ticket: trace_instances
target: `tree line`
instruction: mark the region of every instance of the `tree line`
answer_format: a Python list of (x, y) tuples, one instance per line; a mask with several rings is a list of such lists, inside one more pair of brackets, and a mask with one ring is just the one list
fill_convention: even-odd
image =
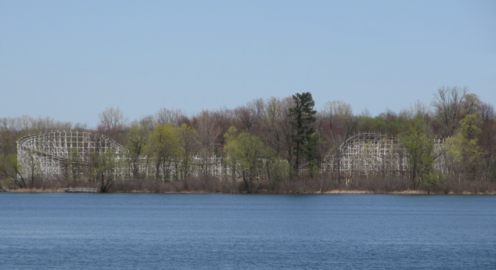
[[(148, 189), (156, 190), (157, 186), (167, 185), (186, 189), (194, 183), (195, 189), (205, 189), (208, 181), (214, 186), (213, 191), (259, 192), (322, 191), (335, 188), (396, 189), (423, 189), (436, 192), (454, 190), (456, 185), (462, 189), (493, 190), (496, 180), (496, 117), (493, 105), (482, 101), (476, 94), (470, 93), (466, 88), (442, 87), (435, 93), (431, 104), (427, 105), (418, 101), (398, 113), (388, 110), (373, 117), (366, 111), (355, 115), (350, 105), (340, 101), (327, 102), (321, 111), (316, 111), (311, 92), (300, 93), (284, 98), (257, 99), (233, 109), (205, 110), (191, 116), (178, 109), (162, 109), (155, 114), (129, 121), (119, 108), (109, 108), (99, 114), (100, 121), (95, 131), (105, 135), (124, 146), (132, 173), (126, 180), (130, 183), (145, 183), (149, 177), (153, 184)], [(355, 134), (368, 131), (398, 137), (408, 156), (409, 173), (405, 176), (390, 177), (386, 180), (376, 176), (350, 180), (339, 171), (323, 175), (319, 167), (326, 156), (341, 156), (341, 144)], [(2, 178), (2, 185), (19, 184), (16, 163), (16, 140), (30, 133), (42, 133), (54, 130), (90, 130), (86, 125), (59, 122), (49, 118), (35, 118), (24, 116), (16, 118), (0, 118), (0, 174)], [(232, 173), (224, 179), (213, 179), (206, 174), (200, 179), (191, 180), (187, 169), (192, 157), (196, 155), (205, 159), (223, 156)], [(439, 153), (434, 150), (433, 138), (445, 138), (444, 154), (451, 173), (445, 174), (435, 169), (433, 165)], [(181, 164), (172, 176), (163, 178), (159, 176), (159, 168), (170, 168), (171, 164)], [(139, 167), (145, 157), (148, 166), (155, 167), (155, 176), (141, 174)], [(297, 171), (303, 164), (308, 168), (303, 174)], [(35, 178), (29, 183), (24, 183), (24, 187), (35, 186)], [(75, 177), (68, 177), (62, 181), (75, 181)], [(87, 177), (86, 182), (96, 181)], [(127, 185), (119, 182), (115, 185)]]

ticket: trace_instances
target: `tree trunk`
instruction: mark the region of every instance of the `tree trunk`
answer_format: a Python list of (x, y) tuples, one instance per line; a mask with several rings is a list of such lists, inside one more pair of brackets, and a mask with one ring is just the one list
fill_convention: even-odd
[(247, 191), (247, 193), (251, 193), (250, 190), (249, 186), (249, 182), (246, 180), (246, 176), (244, 172), (243, 171), (242, 177), (245, 184), (245, 187)]

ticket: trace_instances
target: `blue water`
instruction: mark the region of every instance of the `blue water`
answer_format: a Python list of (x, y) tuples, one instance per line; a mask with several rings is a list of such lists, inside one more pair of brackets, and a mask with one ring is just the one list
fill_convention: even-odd
[(89, 194), (0, 194), (0, 269), (7, 269), (496, 269), (496, 196), (423, 196), (367, 195), (219, 195)]

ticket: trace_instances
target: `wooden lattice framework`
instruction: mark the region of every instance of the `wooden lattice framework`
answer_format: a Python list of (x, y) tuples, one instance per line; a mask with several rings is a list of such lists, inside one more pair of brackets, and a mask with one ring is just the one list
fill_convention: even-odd
[(17, 141), (17, 153), (18, 163), (21, 164), (22, 172), (27, 176), (31, 175), (33, 171), (40, 175), (51, 177), (63, 175), (70, 162), (72, 155), (76, 154), (78, 163), (84, 164), (88, 164), (91, 154), (102, 154), (108, 151), (115, 152), (117, 159), (123, 158), (123, 147), (119, 144), (106, 136), (101, 134), (84, 131), (53, 131), (48, 133), (42, 134), (29, 135), (22, 138)]
[[(88, 165), (91, 154), (101, 154), (111, 151), (120, 162), (113, 172), (115, 175), (130, 179), (132, 175), (131, 165), (122, 145), (101, 134), (84, 131), (55, 131), (43, 134), (30, 135), (17, 140), (18, 161), (21, 166), (23, 175), (27, 177), (34, 173), (51, 178), (65, 175), (68, 169), (75, 162), (73, 154), (77, 154), (77, 164)], [(374, 133), (360, 133), (349, 138), (340, 145), (339, 150), (326, 156), (322, 161), (320, 168), (321, 173), (334, 174), (338, 173), (344, 176), (380, 174), (395, 174), (404, 175), (408, 170), (408, 158), (403, 147), (396, 137)], [(158, 168), (161, 180), (172, 180), (178, 177), (206, 175), (219, 176), (225, 176), (230, 175), (230, 168), (223, 157), (205, 157), (194, 155), (189, 157), (187, 166), (180, 160), (170, 160), (165, 165)], [(434, 139), (434, 151), (437, 157), (433, 167), (447, 174), (443, 148), (444, 139)], [(139, 174), (144, 177), (156, 177), (156, 169), (153, 158), (141, 157), (139, 164)], [(299, 170), (299, 174), (307, 172), (307, 164), (302, 164)]]
[[(373, 133), (359, 133), (347, 139), (340, 145), (339, 150), (327, 156), (323, 161), (321, 165), (321, 172), (339, 173), (345, 176), (359, 175), (386, 174), (392, 174), (403, 175), (408, 172), (408, 157), (404, 147), (395, 136)], [(434, 138), (434, 152), (435, 157), (434, 168), (441, 171), (446, 172), (446, 168), (443, 150), (444, 139)]]

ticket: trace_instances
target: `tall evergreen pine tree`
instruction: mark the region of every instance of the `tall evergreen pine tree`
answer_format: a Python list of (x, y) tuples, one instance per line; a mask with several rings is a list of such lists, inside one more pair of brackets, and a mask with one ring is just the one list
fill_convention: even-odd
[(314, 107), (315, 103), (310, 92), (300, 94), (298, 93), (292, 96), (295, 103), (294, 107), (289, 109), (289, 115), (292, 119), (290, 122), (296, 132), (293, 136), (293, 151), (295, 154), (296, 159), (293, 167), (296, 173), (299, 167), (299, 160), (303, 157), (305, 157), (309, 163), (314, 159), (316, 145), (315, 138), (311, 137), (315, 130), (311, 126), (316, 120)]

